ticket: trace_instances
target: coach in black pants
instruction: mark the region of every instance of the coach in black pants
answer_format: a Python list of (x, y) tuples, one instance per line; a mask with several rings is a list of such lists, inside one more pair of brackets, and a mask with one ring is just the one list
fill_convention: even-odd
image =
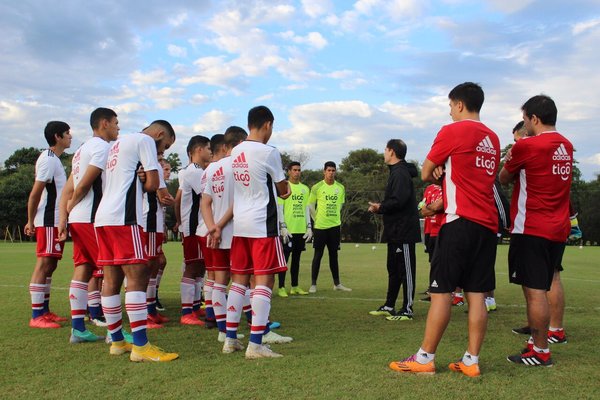
[[(413, 316), (413, 306), (415, 291), (415, 274), (416, 270), (415, 249), (415, 243), (421, 241), (419, 219), (417, 211), (417, 205), (412, 178), (417, 177), (417, 170), (414, 164), (405, 162), (407, 148), (405, 143), (398, 139), (393, 139), (388, 142), (384, 151), (384, 161), (389, 167), (390, 171), (384, 199), (381, 203), (375, 203), (369, 202), (369, 212), (383, 214), (383, 241), (388, 243), (387, 263), (388, 277), (388, 287), (386, 303), (378, 309), (370, 312), (371, 315), (386, 315), (388, 320), (410, 320)], [(401, 309), (396, 312), (395, 305), (401, 285), (403, 289), (403, 304)]]

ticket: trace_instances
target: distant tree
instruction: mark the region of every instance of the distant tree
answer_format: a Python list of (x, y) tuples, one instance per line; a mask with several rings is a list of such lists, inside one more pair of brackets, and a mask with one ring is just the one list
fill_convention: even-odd
[(367, 148), (356, 150), (350, 152), (347, 157), (343, 158), (339, 166), (339, 169), (344, 172), (357, 172), (364, 175), (367, 175), (381, 172), (385, 170), (385, 164), (383, 160), (383, 155), (375, 150)]
[(35, 165), (36, 162), (42, 150), (34, 147), (27, 148), (21, 148), (17, 150), (10, 156), (6, 159), (4, 164), (7, 171), (10, 172), (14, 172), (23, 165)]
[(0, 226), (3, 228), (7, 226), (18, 226), (23, 227), (27, 221), (27, 202), (34, 180), (34, 165), (26, 164), (22, 164), (18, 170), (0, 179), (0, 204), (3, 204), (0, 208)]
[(177, 173), (180, 169), (182, 165), (180, 158), (178, 154), (179, 153), (171, 152), (166, 158), (170, 165), (173, 173)]
[(285, 171), (290, 162), (295, 161), (299, 162), (302, 167), (310, 160), (310, 155), (305, 152), (284, 152), (286, 151), (282, 152), (281, 151), (282, 165)]

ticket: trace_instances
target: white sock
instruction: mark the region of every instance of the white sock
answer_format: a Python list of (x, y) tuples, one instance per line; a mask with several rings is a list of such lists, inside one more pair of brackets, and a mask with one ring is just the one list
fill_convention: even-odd
[(263, 335), (268, 322), (271, 305), (271, 299), (272, 291), (267, 286), (257, 285), (253, 291), (251, 300), (252, 310), (254, 313), (252, 320), (250, 341), (261, 345)]
[(182, 277), (180, 285), (181, 301), (182, 306), (182, 310), (185, 310), (191, 313), (194, 299), (195, 287), (195, 279)]
[(476, 356), (471, 354), (467, 351), (466, 351), (462, 359), (462, 361), (466, 366), (470, 366), (474, 364), (477, 364), (479, 360), (479, 356)]
[(417, 353), (416, 356), (416, 361), (420, 363), (421, 364), (426, 364), (429, 362), (433, 361), (435, 357), (435, 353), (429, 353), (420, 348)]

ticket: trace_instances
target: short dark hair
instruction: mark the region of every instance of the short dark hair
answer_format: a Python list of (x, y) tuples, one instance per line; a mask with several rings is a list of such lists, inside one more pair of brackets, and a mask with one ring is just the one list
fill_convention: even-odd
[(266, 122), (274, 122), (274, 117), (271, 111), (265, 106), (258, 106), (251, 109), (248, 114), (248, 126), (250, 129), (255, 128), (257, 129), (262, 127)]
[(329, 167), (331, 167), (335, 169), (337, 169), (336, 166), (335, 162), (331, 161), (328, 161), (324, 163), (324, 167), (323, 170), (325, 170)]
[(467, 110), (471, 112), (480, 112), (482, 106), (484, 101), (484, 93), (480, 85), (472, 82), (465, 82), (454, 87), (450, 92), (448, 96), (450, 100), (463, 102)]
[(211, 140), (204, 136), (200, 135), (196, 135), (192, 137), (191, 137), (188, 143), (186, 151), (188, 155), (189, 156), (193, 151), (196, 147), (205, 147), (209, 145)]
[(248, 135), (246, 131), (242, 128), (237, 126), (229, 126), (225, 132), (224, 137), (225, 144), (228, 148), (232, 148), (244, 141), (245, 141)]
[(513, 134), (518, 131), (522, 129), (524, 125), (524, 121), (522, 120), (521, 120), (515, 126), (512, 131), (513, 133)]
[(553, 100), (548, 95), (537, 95), (526, 101), (521, 108), (528, 118), (532, 118), (533, 115), (537, 116), (543, 124), (552, 126), (556, 124), (557, 116), (557, 108)]
[(287, 169), (288, 171), (291, 170), (294, 166), (298, 166), (301, 167), (301, 166), (300, 162), (296, 161), (292, 161), (287, 165)]
[(211, 151), (213, 154), (217, 153), (224, 145), (225, 140), (224, 138), (224, 134), (216, 134), (211, 137), (210, 141), (210, 145)]
[(90, 116), (90, 124), (92, 129), (94, 130), (98, 129), (102, 120), (106, 120), (109, 121), (113, 118), (117, 116), (116, 112), (108, 108), (104, 108), (100, 107), (93, 111)]
[(149, 126), (156, 124), (161, 125), (174, 140), (176, 136), (174, 129), (170, 123), (168, 121), (164, 120), (154, 120)]
[(392, 139), (387, 142), (387, 143), (386, 147), (392, 150), (398, 159), (403, 160), (405, 159), (407, 151), (407, 148), (406, 143), (399, 139)]
[(55, 134), (62, 138), (64, 133), (70, 130), (70, 126), (66, 122), (60, 121), (51, 121), (47, 123), (47, 124), (44, 130), (44, 135), (47, 142), (50, 146), (56, 145), (56, 141)]

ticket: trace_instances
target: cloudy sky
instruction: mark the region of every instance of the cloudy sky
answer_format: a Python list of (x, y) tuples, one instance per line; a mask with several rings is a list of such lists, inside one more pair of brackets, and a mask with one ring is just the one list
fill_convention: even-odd
[(188, 139), (195, 134), (211, 135), (222, 132), (230, 125), (246, 126), (247, 109), (263, 103), (273, 110), (276, 120), (272, 144), (284, 151), (309, 154), (308, 168), (319, 168), (325, 160), (340, 161), (350, 150), (368, 147), (382, 150), (388, 138), (403, 138), (409, 146), (408, 158), (422, 161), (440, 126), (449, 122), (447, 92), (458, 83), (474, 80), (483, 86), (486, 96), (481, 119), (499, 135), (503, 147), (510, 142), (512, 126), (521, 118), (520, 105), (531, 96), (542, 92), (555, 98), (559, 111), (558, 129), (573, 141), (584, 179), (594, 179), (600, 167), (600, 0), (301, 0), (141, 1), (17, 0), (0, 2), (0, 130), (5, 143), (0, 148), (0, 162), (22, 146), (45, 147), (42, 131), (47, 120), (60, 119), (70, 123), (75, 140), (73, 149), (90, 135), (89, 113), (98, 106), (116, 109), (123, 133), (138, 131), (153, 119), (167, 119), (175, 126), (178, 137), (174, 150), (183, 155)]

